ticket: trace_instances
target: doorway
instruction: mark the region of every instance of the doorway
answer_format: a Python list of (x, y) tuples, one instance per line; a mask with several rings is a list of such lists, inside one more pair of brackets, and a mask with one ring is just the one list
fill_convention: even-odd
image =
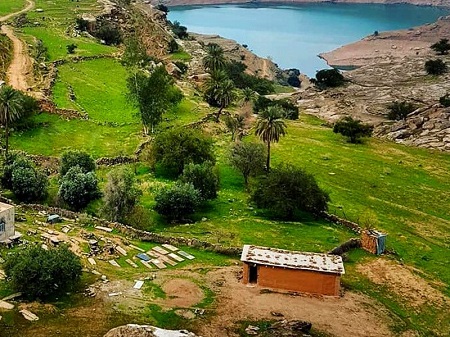
[(254, 265), (249, 265), (249, 283), (257, 284), (258, 274), (258, 269), (256, 264), (252, 264)]

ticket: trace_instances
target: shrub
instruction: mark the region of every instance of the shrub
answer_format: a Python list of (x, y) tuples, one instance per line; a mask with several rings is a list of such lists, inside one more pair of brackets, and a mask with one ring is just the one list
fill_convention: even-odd
[(176, 21), (174, 21), (171, 25), (172, 30), (175, 35), (179, 38), (182, 39), (186, 39), (188, 36), (187, 29), (186, 27), (181, 25), (180, 22)]
[(174, 63), (178, 68), (181, 72), (183, 74), (185, 74), (186, 73), (188, 69), (188, 65), (186, 63), (179, 61), (175, 61)]
[(299, 118), (299, 109), (295, 104), (290, 101), (286, 99), (276, 100), (272, 100), (267, 98), (263, 96), (258, 96), (257, 100), (254, 103), (254, 107), (253, 109), (256, 114), (266, 109), (271, 106), (275, 106), (281, 108), (282, 112), (282, 118), (291, 120), (295, 120)]
[(450, 51), (450, 47), (449, 40), (445, 38), (443, 39), (442, 39), (438, 42), (430, 46), (430, 48), (439, 54), (442, 55), (448, 54), (449, 49)]
[(97, 179), (94, 172), (89, 172), (85, 173), (78, 165), (69, 169), (69, 170), (61, 180), (61, 182), (58, 193), (59, 198), (64, 202), (72, 209), (79, 210), (87, 206), (91, 201), (96, 199), (101, 196), (97, 183)]
[(41, 200), (46, 196), (47, 192), (48, 180), (46, 175), (37, 170), (32, 162), (26, 158), (20, 155), (14, 154), (8, 159), (4, 168), (2, 180), (2, 185), (7, 188), (11, 189), (11, 190), (19, 200), (26, 202)]
[(179, 175), (183, 172), (184, 166), (190, 163), (199, 164), (208, 161), (215, 162), (212, 146), (213, 142), (211, 137), (204, 134), (200, 130), (181, 128), (174, 128), (157, 135), (153, 142), (150, 153), (153, 163), (160, 166), (170, 175)]
[(261, 78), (245, 73), (247, 66), (241, 62), (235, 61), (234, 60), (225, 64), (224, 70), (227, 75), (233, 82), (237, 88), (242, 89), (249, 88), (261, 95), (269, 94), (275, 92), (274, 88), (273, 83), (269, 80)]
[(89, 22), (88, 21), (84, 19), (79, 17), (80, 18), (76, 18), (76, 28), (81, 31), (87, 31), (89, 26)]
[(167, 14), (169, 12), (169, 8), (165, 5), (161, 3), (160, 3), (156, 6), (156, 10), (157, 9)]
[(74, 150), (64, 152), (60, 160), (60, 175), (63, 176), (68, 172), (71, 167), (79, 166), (84, 173), (90, 172), (95, 170), (95, 162), (93, 158), (87, 153), (82, 151)]
[(391, 120), (406, 120), (407, 115), (411, 113), (416, 110), (417, 107), (413, 104), (409, 102), (403, 101), (399, 102), (399, 100), (388, 105), (389, 112), (387, 117)]
[(299, 212), (303, 211), (318, 215), (322, 212), (327, 210), (327, 203), (329, 200), (329, 195), (320, 188), (312, 175), (299, 168), (289, 165), (285, 165), (273, 169), (265, 176), (259, 179), (252, 193), (252, 199), (258, 207), (268, 210), (276, 217), (290, 220), (298, 218)]
[(316, 76), (316, 84), (317, 86), (326, 88), (327, 87), (336, 87), (341, 85), (344, 84), (345, 80), (342, 74), (336, 69), (324, 69), (317, 72), (315, 78)]
[(361, 138), (366, 137), (371, 137), (373, 130), (373, 126), (367, 124), (363, 124), (360, 120), (356, 120), (349, 116), (347, 116), (336, 122), (333, 128), (333, 133), (339, 133), (348, 138), (351, 143), (357, 143), (361, 142)]
[(110, 23), (106, 22), (105, 21), (95, 33), (95, 36), (100, 39), (103, 40), (106, 45), (117, 45), (121, 43), (122, 41), (122, 35), (119, 29)]
[(154, 208), (160, 215), (164, 216), (168, 219), (175, 221), (179, 221), (184, 220), (185, 217), (195, 212), (195, 210), (200, 204), (201, 200), (201, 196), (199, 191), (195, 189), (193, 185), (179, 182), (178, 181), (175, 185), (163, 188), (158, 191), (155, 196), (155, 200), (156, 204)]
[(301, 82), (297, 75), (290, 75), (287, 80), (287, 83), (291, 86), (299, 88), (301, 86)]
[(70, 54), (74, 54), (77, 47), (77, 45), (75, 44), (70, 44), (66, 46), (67, 50), (68, 53)]
[(26, 249), (8, 256), (4, 265), (5, 272), (13, 289), (18, 292), (21, 292), (25, 298), (32, 300), (37, 299), (45, 299), (55, 294), (69, 290), (79, 281), (82, 271), (82, 266), (79, 258), (65, 246), (60, 247), (46, 251), (39, 246), (29, 246)]
[(121, 167), (122, 168), (115, 169), (108, 173), (108, 181), (105, 188), (103, 198), (104, 204), (102, 211), (106, 218), (112, 221), (123, 221), (127, 214), (131, 213), (139, 198), (142, 193), (136, 185), (133, 173), (128, 169)]
[(256, 143), (240, 142), (233, 145), (230, 155), (230, 162), (232, 166), (241, 172), (244, 178), (245, 185), (248, 186), (248, 178), (257, 174), (263, 171), (266, 163), (266, 153), (265, 146), (260, 143)]
[(433, 75), (440, 75), (446, 72), (447, 71), (447, 67), (445, 63), (441, 60), (439, 59), (435, 59), (437, 60), (429, 60), (425, 62), (425, 69), (428, 74)]
[(178, 51), (179, 50), (179, 46), (176, 41), (172, 39), (169, 43), (169, 53), (174, 53)]
[(217, 192), (219, 188), (219, 178), (218, 173), (214, 166), (211, 162), (207, 161), (201, 164), (195, 164), (191, 163), (185, 166), (183, 173), (181, 177), (181, 181), (185, 183), (191, 184), (199, 191), (202, 198), (206, 200), (215, 199), (217, 196)]
[(450, 95), (448, 94), (445, 95), (441, 97), (440, 97), (439, 101), (442, 106), (446, 107), (450, 107)]

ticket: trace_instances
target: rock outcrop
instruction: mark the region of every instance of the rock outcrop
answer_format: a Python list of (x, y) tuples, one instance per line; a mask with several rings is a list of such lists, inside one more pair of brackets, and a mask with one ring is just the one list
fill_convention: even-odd
[(115, 328), (109, 331), (104, 337), (198, 337), (194, 334), (185, 330), (167, 330), (147, 325), (128, 324), (128, 325)]

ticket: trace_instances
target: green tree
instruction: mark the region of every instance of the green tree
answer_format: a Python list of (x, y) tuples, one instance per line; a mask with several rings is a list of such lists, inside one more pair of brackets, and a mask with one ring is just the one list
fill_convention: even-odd
[(439, 54), (442, 55), (448, 54), (448, 52), (450, 49), (450, 44), (448, 39), (444, 38), (430, 46), (430, 48)]
[(95, 171), (96, 165), (94, 160), (91, 155), (86, 152), (77, 150), (70, 150), (63, 153), (60, 160), (60, 176), (64, 176), (72, 167), (79, 166), (83, 173), (87, 173), (90, 172)]
[(204, 134), (200, 130), (181, 128), (173, 128), (157, 135), (153, 141), (150, 154), (152, 163), (160, 166), (170, 175), (179, 175), (183, 172), (184, 166), (190, 163), (200, 164), (206, 161), (216, 162), (213, 152), (213, 142), (211, 137)]
[(339, 86), (343, 84), (345, 80), (342, 74), (336, 69), (322, 69), (316, 73), (316, 77), (315, 82), (317, 86), (325, 88), (328, 87), (335, 87)]
[(191, 184), (178, 182), (171, 186), (163, 188), (158, 191), (155, 196), (155, 205), (154, 209), (161, 215), (172, 221), (178, 221), (185, 220), (185, 217), (194, 213), (196, 209), (201, 203), (201, 196), (199, 191)]
[(243, 88), (241, 94), (242, 102), (242, 106), (249, 103), (254, 101), (256, 98), (256, 94), (254, 90), (248, 87)]
[(69, 169), (69, 170), (61, 180), (61, 182), (58, 193), (58, 197), (72, 209), (77, 211), (87, 206), (91, 201), (96, 199), (101, 196), (98, 186), (97, 179), (94, 172), (85, 173), (78, 165)]
[(108, 180), (104, 190), (103, 198), (104, 204), (102, 211), (106, 218), (112, 221), (124, 221), (125, 217), (132, 211), (142, 194), (135, 181), (134, 175), (132, 171), (123, 167), (108, 172)]
[(155, 126), (161, 122), (163, 113), (180, 102), (183, 96), (180, 90), (173, 85), (173, 80), (163, 66), (159, 66), (149, 74), (145, 71), (137, 71), (128, 78), (127, 83), (130, 101), (139, 109), (139, 116), (142, 120), (144, 133), (146, 136), (149, 132), (149, 128), (154, 132)]
[(363, 137), (371, 137), (373, 130), (373, 126), (367, 124), (363, 124), (360, 120), (355, 120), (350, 116), (346, 116), (334, 124), (333, 131), (335, 133), (339, 133), (348, 138), (351, 143), (359, 143)]
[(213, 72), (224, 69), (226, 62), (224, 54), (224, 50), (218, 45), (214, 43), (212, 43), (207, 45), (207, 55), (203, 58), (203, 62), (204, 66), (209, 72)]
[(242, 138), (244, 125), (245, 125), (245, 116), (241, 114), (234, 114), (234, 116), (227, 115), (225, 118), (225, 123), (228, 129), (231, 133), (232, 137), (231, 136), (232, 141), (239, 140)]
[(391, 120), (406, 120), (407, 116), (411, 113), (417, 109), (417, 108), (413, 103), (404, 101), (397, 101), (390, 103), (388, 106), (389, 111), (387, 117)]
[(216, 122), (218, 122), (221, 114), (224, 108), (228, 107), (235, 99), (236, 98), (236, 94), (235, 87), (233, 81), (232, 81), (228, 79), (224, 81), (219, 83), (214, 94), (214, 98), (219, 105), (219, 109), (216, 114)]
[(274, 217), (291, 220), (298, 218), (300, 212), (308, 212), (317, 216), (322, 212), (327, 210), (327, 203), (329, 200), (329, 195), (319, 187), (314, 177), (301, 169), (290, 165), (286, 165), (275, 168), (265, 176), (262, 176), (258, 181), (255, 188), (252, 192), (252, 199), (258, 207), (270, 211)]
[(66, 46), (68, 54), (74, 54), (77, 47), (77, 45), (72, 43), (73, 44), (70, 44)]
[(232, 166), (241, 172), (244, 178), (245, 186), (248, 187), (248, 180), (250, 176), (254, 176), (260, 172), (264, 171), (264, 166), (266, 159), (266, 153), (264, 145), (259, 143), (240, 142), (234, 144), (231, 149), (230, 158), (230, 162)]
[(439, 59), (435, 59), (437, 60), (427, 60), (425, 63), (425, 69), (428, 74), (433, 75), (440, 75), (446, 72), (447, 71), (447, 67), (445, 63), (441, 60)]
[(152, 61), (152, 57), (149, 56), (145, 48), (141, 42), (139, 37), (136, 35), (132, 35), (125, 40), (125, 50), (121, 60), (122, 64), (128, 67), (133, 67), (144, 68)]
[(201, 164), (195, 164), (191, 163), (185, 166), (183, 173), (181, 177), (181, 181), (185, 183), (191, 184), (199, 191), (202, 198), (208, 200), (215, 199), (217, 196), (217, 192), (219, 188), (219, 177), (218, 172), (215, 167), (209, 160)]
[(24, 297), (31, 300), (38, 299), (44, 300), (55, 294), (62, 293), (70, 289), (77, 284), (80, 279), (82, 272), (82, 266), (79, 258), (64, 245), (63, 246), (46, 251), (38, 245), (36, 246), (29, 246), (25, 249), (14, 253), (8, 256), (4, 265), (4, 269), (12, 288), (16, 291), (22, 293)]
[(270, 169), (270, 146), (272, 142), (278, 142), (281, 136), (285, 136), (287, 127), (282, 118), (282, 110), (278, 107), (274, 106), (270, 106), (261, 112), (258, 116), (255, 133), (263, 142), (267, 144), (267, 151), (266, 170), (269, 171)]
[(23, 112), (23, 98), (21, 94), (10, 86), (4, 85), (0, 87), (0, 122), (5, 128), (5, 138), (6, 142), (5, 147), (5, 159), (8, 155), (9, 143), (9, 127), (11, 123), (19, 119)]

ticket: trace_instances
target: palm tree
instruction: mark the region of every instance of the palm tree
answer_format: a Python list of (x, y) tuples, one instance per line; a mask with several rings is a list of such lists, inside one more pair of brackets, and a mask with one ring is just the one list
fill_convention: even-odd
[(214, 72), (223, 69), (226, 63), (226, 62), (223, 49), (218, 45), (214, 43), (212, 43), (207, 45), (207, 54), (203, 59), (203, 63), (206, 69), (210, 72)]
[(214, 100), (219, 104), (219, 109), (216, 115), (216, 122), (218, 122), (223, 109), (229, 106), (234, 100), (236, 96), (234, 81), (227, 79), (219, 83), (214, 94)]
[(247, 87), (243, 89), (241, 94), (242, 102), (242, 106), (245, 104), (249, 103), (249, 102), (254, 100), (256, 96), (256, 94), (254, 90), (248, 87)]
[(269, 171), (270, 169), (270, 144), (273, 142), (279, 142), (280, 136), (284, 136), (286, 133), (286, 127), (287, 127), (282, 118), (282, 113), (279, 107), (274, 106), (270, 106), (261, 112), (258, 117), (255, 133), (263, 142), (267, 143), (268, 152), (267, 153), (266, 170)]
[(8, 155), (9, 139), (9, 124), (14, 121), (20, 118), (22, 114), (23, 110), (23, 99), (21, 93), (9, 86), (3, 85), (5, 86), (0, 87), (0, 122), (5, 128), (5, 137), (6, 141), (5, 154), (5, 159)]

